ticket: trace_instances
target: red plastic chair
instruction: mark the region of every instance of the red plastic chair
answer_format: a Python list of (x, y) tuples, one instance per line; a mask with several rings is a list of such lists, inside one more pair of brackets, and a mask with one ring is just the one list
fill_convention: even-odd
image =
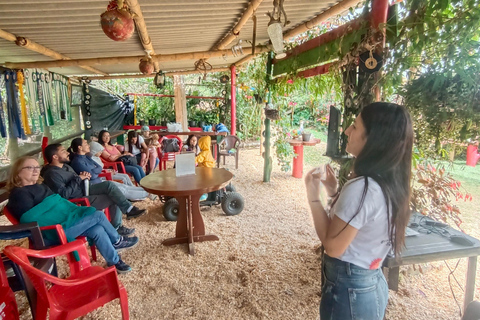
[(0, 305), (2, 310), (0, 310), (0, 319), (13, 320), (19, 320), (19, 315), (14, 293), (13, 292), (9, 285), (7, 276), (5, 270), (4, 265), (0, 260)]
[(162, 146), (162, 143), (164, 139), (176, 139), (178, 140), (179, 150), (178, 152), (164, 152), (159, 148), (157, 148), (158, 156), (160, 162), (159, 169), (160, 171), (165, 170), (166, 170), (166, 162), (169, 161), (174, 161), (177, 154), (180, 154), (183, 146), (183, 142), (182, 141), (178, 136), (174, 135), (168, 135), (161, 137), (159, 141), (160, 146)]
[(5, 255), (20, 266), (34, 285), (38, 295), (37, 312), (37, 319), (47, 319), (47, 312), (50, 320), (63, 320), (76, 319), (119, 297), (123, 320), (129, 320), (128, 297), (125, 287), (118, 280), (116, 269), (113, 265), (107, 269), (97, 266), (92, 266), (89, 262), (83, 265), (81, 271), (74, 273), (68, 278), (61, 279), (37, 269), (29, 263), (29, 257), (38, 258), (48, 258), (69, 255), (75, 251), (82, 257), (89, 257), (82, 241), (77, 240), (70, 243), (41, 251), (12, 246), (7, 246), (4, 251)]

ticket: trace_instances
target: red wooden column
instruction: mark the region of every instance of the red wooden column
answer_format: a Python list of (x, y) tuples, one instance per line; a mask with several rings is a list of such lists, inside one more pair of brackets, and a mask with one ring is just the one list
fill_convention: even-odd
[(236, 135), (236, 69), (235, 65), (231, 65), (230, 69), (231, 71), (231, 135)]

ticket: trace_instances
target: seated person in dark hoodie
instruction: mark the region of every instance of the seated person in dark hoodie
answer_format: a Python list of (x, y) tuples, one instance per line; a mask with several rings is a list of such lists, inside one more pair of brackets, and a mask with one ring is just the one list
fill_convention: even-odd
[(128, 228), (122, 225), (122, 212), (126, 214), (128, 219), (139, 217), (145, 213), (145, 210), (133, 206), (111, 181), (106, 181), (96, 184), (89, 185), (89, 195), (86, 197), (85, 188), (85, 184), (83, 180), (92, 178), (89, 172), (81, 172), (79, 176), (67, 163), (69, 162), (69, 152), (60, 144), (53, 144), (45, 147), (44, 154), (48, 164), (42, 168), (41, 175), (44, 179), (44, 183), (54, 192), (66, 199), (71, 199), (85, 197), (89, 199), (91, 205), (99, 210), (109, 207), (112, 225), (116, 228), (119, 234), (124, 235), (128, 235), (134, 232), (133, 228)]
[[(23, 157), (16, 160), (12, 167), (7, 183), (10, 193), (7, 207), (14, 216), (22, 223), (36, 222), (41, 226), (60, 224), (63, 228), (68, 241), (72, 241), (79, 236), (86, 236), (89, 240), (93, 241), (109, 266), (115, 265), (118, 273), (126, 273), (131, 271), (131, 267), (121, 260), (117, 252), (118, 251), (134, 247), (138, 242), (138, 237), (122, 237), (107, 220), (104, 213), (92, 207), (81, 207), (74, 204), (54, 193), (44, 184), (38, 184), (40, 167), (36, 159), (32, 157)], [(46, 231), (45, 238), (52, 240), (58, 240)]]

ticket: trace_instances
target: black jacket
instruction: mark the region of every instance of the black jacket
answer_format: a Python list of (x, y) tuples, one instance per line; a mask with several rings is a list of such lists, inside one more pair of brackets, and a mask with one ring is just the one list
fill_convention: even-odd
[(41, 175), (44, 179), (44, 183), (55, 193), (57, 193), (65, 199), (69, 199), (80, 198), (85, 196), (85, 187), (83, 181), (72, 168), (68, 164), (64, 164), (62, 168), (56, 167), (58, 166), (47, 165), (42, 168)]

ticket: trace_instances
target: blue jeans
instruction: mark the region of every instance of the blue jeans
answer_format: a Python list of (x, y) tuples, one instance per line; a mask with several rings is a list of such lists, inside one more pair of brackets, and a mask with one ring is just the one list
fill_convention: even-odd
[(140, 180), (144, 177), (145, 177), (145, 173), (142, 167), (138, 165), (130, 166), (132, 165), (124, 165), (126, 171), (134, 176), (135, 181), (140, 184)]
[(104, 213), (100, 211), (97, 211), (92, 214), (83, 217), (77, 221), (70, 227), (65, 229), (65, 235), (69, 238), (75, 238), (79, 236), (85, 236), (94, 242), (97, 248), (109, 265), (115, 265), (119, 260), (119, 256), (112, 244), (117, 242), (120, 238), (119, 234), (107, 219)]
[(332, 258), (325, 254), (323, 261), (324, 282), (322, 288), (322, 293), (320, 305), (320, 320), (339, 320), (358, 319), (379, 320), (383, 319), (388, 300), (388, 286), (385, 278), (380, 268), (375, 270), (370, 270), (359, 267), (353, 264)]

